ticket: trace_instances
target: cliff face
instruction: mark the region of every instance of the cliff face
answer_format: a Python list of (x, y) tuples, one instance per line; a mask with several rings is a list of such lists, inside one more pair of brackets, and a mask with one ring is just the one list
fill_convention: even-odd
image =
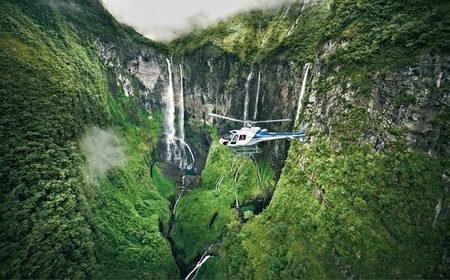
[[(384, 77), (377, 75), (374, 80), (374, 89), (369, 106), (369, 111), (373, 118), (382, 119), (380, 128), (385, 131), (389, 131), (393, 127), (404, 131), (407, 142), (413, 149), (420, 149), (433, 156), (449, 156), (449, 146), (447, 139), (449, 135), (448, 124), (444, 119), (448, 119), (448, 108), (450, 101), (448, 86), (450, 78), (450, 72), (448, 67), (450, 60), (449, 56), (431, 55), (425, 55), (416, 62), (395, 72), (389, 74)], [(392, 140), (395, 136), (386, 132), (381, 132), (372, 140), (375, 147), (386, 150), (388, 146), (392, 145)]]
[[(289, 26), (279, 47), (268, 51), (272, 55), (259, 60), (261, 53), (268, 54), (262, 47), (244, 59), (228, 49), (225, 40), (214, 37), (214, 29), (207, 31), (208, 37), (192, 38), (194, 42), (205, 42), (197, 49), (191, 49), (173, 59), (182, 62), (185, 73), (185, 90), (186, 114), (190, 120), (202, 119), (211, 122), (205, 115), (211, 111), (236, 118), (246, 115), (254, 118), (257, 105), (256, 119), (265, 119), (285, 117), (295, 118), (306, 63), (311, 66), (307, 80), (307, 89), (297, 124), (271, 126), (275, 130), (292, 130), (302, 123), (310, 123), (308, 143), (274, 143), (264, 147), (263, 156), (256, 159), (269, 159), (275, 169), (282, 168), (270, 206), (260, 214), (252, 208), (237, 218), (213, 205), (236, 205), (251, 201), (246, 192), (254, 186), (241, 178), (241, 166), (224, 150), (214, 146), (210, 152), (201, 188), (194, 193), (187, 193), (176, 210), (188, 213), (194, 200), (203, 208), (212, 208), (211, 212), (189, 216), (189, 222), (183, 221), (184, 214), (177, 215), (173, 237), (179, 262), (187, 268), (194, 267), (193, 260), (204, 253), (202, 249), (215, 242), (214, 236), (219, 236), (220, 246), (217, 260), (206, 263), (202, 268), (204, 277), (211, 277), (214, 271), (220, 270), (220, 277), (265, 278), (270, 277), (293, 278), (314, 278), (318, 275), (328, 278), (445, 277), (448, 269), (446, 222), (448, 215), (448, 113), (449, 57), (445, 47), (431, 52), (426, 43), (417, 43), (409, 34), (407, 25), (397, 26), (397, 4), (391, 3), (381, 10), (369, 5), (352, 5), (346, 1), (332, 1), (331, 5), (338, 10), (328, 10), (325, 5), (292, 8), (295, 25)], [(272, 15), (270, 24), (261, 23), (258, 33), (263, 37), (271, 30), (271, 24), (284, 28), (281, 14)], [(220, 129), (226, 130), (234, 125), (217, 120)], [(312, 24), (318, 18), (329, 24), (329, 28)], [(217, 28), (219, 35), (228, 34), (226, 24)], [(373, 12), (369, 20), (358, 17), (369, 10)], [(401, 41), (408, 45), (408, 52), (397, 46)], [(191, 233), (188, 243), (179, 232)], [(300, 48), (302, 42), (313, 43), (313, 47)], [(227, 192), (237, 192), (236, 197), (221, 196)], [(397, 28), (398, 37), (393, 36), (391, 28)], [(270, 180), (263, 180), (262, 186), (270, 186)], [(331, 34), (336, 37), (328, 38), (319, 32)], [(193, 244), (187, 251), (183, 245), (187, 243)], [(183, 42), (187, 49), (191, 41)], [(407, 8), (422, 9), (421, 5)], [(204, 239), (196, 232), (204, 232)], [(247, 176), (259, 176), (250, 172)]]
[[(288, 4), (266, 12), (253, 11), (163, 46), (146, 40), (110, 18), (96, 1), (75, 1), (68, 5), (2, 1), (1, 79), (1, 120), (3, 149), (0, 174), (3, 181), (1, 200), (2, 232), (1, 277), (63, 278), (70, 277), (172, 278), (187, 274), (205, 252), (216, 257), (205, 263), (199, 275), (208, 278), (401, 278), (448, 277), (449, 148), (450, 59), (445, 39), (431, 44), (426, 37), (444, 31), (448, 18), (429, 3), (351, 3), (337, 0)], [(259, 120), (291, 118), (293, 122), (266, 125), (270, 131), (294, 131), (303, 123), (309, 123), (307, 143), (276, 141), (261, 145), (262, 153), (251, 157), (236, 156), (217, 142), (218, 134), (241, 125), (208, 117), (211, 112), (234, 118)], [(112, 157), (104, 172), (90, 156), (98, 150)], [(427, 10), (413, 24), (406, 14), (397, 14), (406, 9), (408, 15)], [(92, 131), (107, 144), (92, 147)], [(162, 174), (171, 174), (184, 187), (180, 190)], [(299, 97), (307, 69), (306, 91), (302, 101)], [(433, 22), (433, 29), (421, 26)]]
[[(0, 177), (1, 184), (0, 207), (1, 218), (0, 243), (0, 278), (173, 278), (179, 275), (166, 235), (170, 216), (168, 194), (153, 182), (149, 172), (150, 156), (161, 130), (161, 114), (154, 110), (149, 114), (143, 105), (144, 92), (139, 91), (141, 84), (119, 65), (135, 54), (155, 49), (155, 45), (115, 22), (96, 1), (0, 1), (0, 74), (0, 124), (1, 128)], [(128, 48), (122, 48), (125, 39)]]
[(376, 72), (366, 85), (367, 89), (355, 86), (350, 77), (340, 74), (339, 68), (333, 69), (328, 68), (318, 60), (312, 74), (311, 89), (305, 114), (306, 118), (311, 119), (312, 126), (327, 134), (330, 140), (348, 138), (357, 143), (367, 143), (375, 150), (392, 151), (393, 147), (402, 139), (412, 149), (422, 150), (432, 156), (448, 156), (448, 126), (444, 120), (448, 115), (449, 95), (448, 90), (449, 74), (449, 56), (438, 56), (424, 55), (414, 63), (386, 73)]

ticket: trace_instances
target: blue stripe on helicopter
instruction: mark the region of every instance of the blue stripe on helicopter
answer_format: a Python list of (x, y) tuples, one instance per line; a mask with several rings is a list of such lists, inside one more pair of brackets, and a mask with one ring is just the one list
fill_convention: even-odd
[(290, 137), (288, 136), (295, 137), (304, 137), (306, 133), (302, 132), (293, 133), (291, 132), (268, 132), (258, 131), (253, 138), (255, 139), (259, 139), (267, 137)]

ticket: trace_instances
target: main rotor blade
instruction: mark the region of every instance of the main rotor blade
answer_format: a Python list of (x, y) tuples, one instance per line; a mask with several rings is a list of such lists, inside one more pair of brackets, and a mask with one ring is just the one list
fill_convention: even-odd
[(219, 115), (218, 114), (210, 113), (209, 116), (216, 117), (229, 120), (239, 122), (245, 123), (245, 121), (237, 119), (232, 118)]
[(284, 122), (291, 121), (291, 119), (278, 119), (274, 120), (270, 120), (256, 121), (251, 121), (254, 123), (264, 123), (279, 122)]

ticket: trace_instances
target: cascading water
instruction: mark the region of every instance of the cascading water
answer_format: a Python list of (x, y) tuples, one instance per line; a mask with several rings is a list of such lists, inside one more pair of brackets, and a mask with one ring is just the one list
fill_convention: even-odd
[(167, 89), (167, 93), (164, 100), (166, 105), (165, 126), (165, 131), (167, 151), (167, 155), (166, 160), (171, 163), (174, 157), (177, 158), (177, 153), (179, 153), (175, 144), (175, 115), (174, 94), (172, 76), (172, 65), (170, 60), (166, 58), (167, 66), (168, 64), (169, 80), (169, 84)]
[[(179, 65), (180, 71), (180, 87), (179, 96), (178, 100), (179, 100), (178, 104), (179, 112), (180, 112), (178, 118), (178, 127), (180, 142), (185, 143), (184, 122), (184, 97), (183, 76), (183, 69), (181, 65)], [(187, 160), (186, 155), (186, 151), (185, 149), (181, 149), (182, 156), (181, 154), (182, 159), (180, 160), (184, 161)], [(182, 162), (181, 165), (183, 166), (187, 164), (187, 162)]]
[(211, 255), (207, 255), (207, 254), (213, 247), (218, 245), (220, 243), (216, 243), (209, 246), (208, 248), (204, 253), (192, 271), (186, 276), (185, 280), (191, 280), (195, 279), (197, 275), (199, 270), (202, 266), (209, 258), (214, 257)]
[(253, 120), (255, 120), (257, 119), (258, 107), (259, 96), (260, 90), (261, 74), (261, 66), (258, 73), (258, 80), (256, 96), (255, 101), (255, 108), (254, 113)]
[(304, 74), (303, 81), (301, 89), (299, 96), (298, 104), (297, 109), (295, 121), (296, 126), (300, 115), (300, 114), (302, 106), (302, 102), (306, 89), (306, 85), (308, 73), (311, 65), (310, 63), (306, 63), (304, 69), (305, 67), (305, 72)]
[(293, 1), (291, 0), (288, 7), (287, 8), (283, 16), (283, 20), (286, 19), (288, 13), (292, 5)]
[(253, 77), (253, 65), (250, 70), (250, 72), (247, 78), (247, 81), (245, 86), (246, 90), (245, 100), (244, 105), (244, 121), (247, 121), (248, 119), (248, 112), (249, 96), (250, 82)]
[[(300, 18), (308, 3), (308, 1), (306, 0), (304, 0), (300, 13), (300, 15), (296, 20), (295, 22), (291, 27), (288, 33), (287, 32), (287, 36), (290, 36), (294, 30), (295, 28), (298, 24)], [(288, 9), (285, 14), (284, 18), (285, 18), (289, 10), (290, 9)]]
[(185, 181), (185, 176), (182, 176), (182, 184), (181, 188), (176, 197), (175, 202), (172, 208), (172, 214), (175, 214), (176, 209), (177, 205), (184, 193), (185, 193), (186, 189), (184, 185)]
[[(165, 132), (167, 152), (166, 159), (167, 162), (177, 166), (181, 169), (192, 169), (195, 159), (192, 149), (185, 140), (184, 125), (184, 103), (183, 80), (183, 73), (181, 64), (180, 66), (180, 73), (181, 79), (178, 103), (175, 102), (175, 93), (173, 83), (172, 63), (170, 59), (166, 58), (168, 68), (169, 82), (166, 94), (164, 97), (164, 102), (166, 107), (165, 124)], [(175, 117), (177, 112), (176, 108), (178, 108), (178, 118)], [(190, 157), (187, 156), (189, 153)]]
[(235, 208), (239, 210), (240, 209), (238, 197), (237, 184), (238, 179), (240, 171), (243, 166), (244, 161), (241, 161), (241, 163), (235, 174), (234, 179), (235, 195)]

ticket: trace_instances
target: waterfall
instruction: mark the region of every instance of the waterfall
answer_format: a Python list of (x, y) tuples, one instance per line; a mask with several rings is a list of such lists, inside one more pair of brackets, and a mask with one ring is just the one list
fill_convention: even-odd
[(175, 202), (172, 209), (172, 214), (174, 215), (175, 213), (176, 207), (181, 198), (184, 194), (186, 190), (185, 183), (185, 176), (182, 176), (182, 185), (180, 190), (178, 194), (177, 195)]
[(244, 105), (244, 121), (247, 121), (248, 117), (248, 110), (249, 98), (249, 94), (250, 82), (253, 76), (253, 66), (251, 66), (250, 72), (247, 78), (247, 81), (245, 86), (246, 90), (245, 100)]
[[(300, 18), (303, 12), (306, 7), (306, 6), (308, 3), (308, 1), (307, 0), (303, 0), (305, 1), (303, 2), (299, 17), (297, 18), (295, 22), (291, 27), (287, 35), (288, 36), (290, 36), (294, 30), (295, 28), (298, 24)], [(287, 11), (286, 14), (287, 16)]]
[(165, 130), (167, 151), (167, 155), (166, 159), (169, 163), (174, 156), (175, 159), (179, 158), (179, 150), (175, 142), (175, 136), (176, 132), (175, 127), (175, 105), (173, 85), (172, 76), (172, 65), (170, 60), (166, 57), (167, 66), (168, 64), (169, 81), (169, 85), (167, 90), (167, 94), (165, 98), (166, 107), (165, 126)]
[(308, 0), (304, 0), (300, 13), (303, 13), (304, 9), (305, 9), (307, 4), (308, 4)]
[(302, 99), (303, 99), (306, 88), (306, 85), (308, 73), (309, 70), (311, 65), (310, 63), (306, 63), (304, 69), (305, 67), (305, 72), (304, 74), (303, 81), (301, 89), (299, 96), (297, 111), (295, 121), (295, 123), (296, 125), (301, 111), (302, 103)]
[(262, 181), (262, 177), (258, 166), (255, 158), (253, 156), (252, 158), (252, 162), (254, 163), (257, 173), (259, 184), (261, 188), (264, 188)]
[[(168, 67), (169, 83), (164, 100), (166, 108), (165, 123), (165, 132), (167, 152), (166, 161), (178, 166), (181, 169), (189, 169), (193, 166), (195, 159), (192, 149), (185, 140), (184, 123), (184, 102), (183, 79), (183, 72), (180, 64), (181, 87), (179, 93), (178, 103), (176, 105), (173, 82), (172, 63), (170, 59), (166, 58), (167, 65)], [(178, 109), (178, 118), (176, 118), (176, 106)], [(187, 156), (187, 151), (190, 156), (190, 161)], [(178, 119), (178, 127), (176, 122)]]
[(442, 199), (439, 199), (437, 204), (435, 208), (435, 216), (433, 224), (433, 229), (434, 229), (438, 220), (439, 215), (442, 209)]
[(253, 120), (256, 120), (257, 118), (258, 107), (259, 95), (260, 89), (261, 73), (261, 66), (258, 73), (258, 80), (256, 96), (255, 101), (255, 108), (254, 113)]
[(234, 186), (236, 191), (235, 196), (235, 205), (236, 209), (239, 209), (239, 203), (237, 189), (237, 183), (239, 175), (239, 173), (241, 169), (243, 166), (244, 161), (241, 161), (241, 163), (235, 174), (234, 179)]
[(288, 13), (292, 5), (292, 2), (294, 1), (291, 0), (288, 7), (285, 12), (283, 16), (283, 20), (286, 19)]
[[(194, 279), (195, 279), (197, 275), (199, 270), (204, 263), (210, 258), (214, 256), (211, 255), (207, 255), (207, 254), (213, 247), (218, 245), (220, 243), (216, 243), (209, 246), (208, 248), (204, 253), (192, 271), (186, 276), (185, 280)], [(191, 275), (195, 272), (195, 274), (190, 279)]]
[[(180, 84), (179, 99), (178, 106), (179, 110), (178, 125), (179, 130), (180, 140), (179, 140), (182, 144), (185, 143), (184, 122), (184, 100), (183, 79), (183, 69), (181, 65), (179, 65), (180, 71)], [(187, 165), (186, 158), (186, 153), (185, 149), (181, 149), (182, 153), (181, 158), (182, 162), (181, 163), (182, 167)]]

